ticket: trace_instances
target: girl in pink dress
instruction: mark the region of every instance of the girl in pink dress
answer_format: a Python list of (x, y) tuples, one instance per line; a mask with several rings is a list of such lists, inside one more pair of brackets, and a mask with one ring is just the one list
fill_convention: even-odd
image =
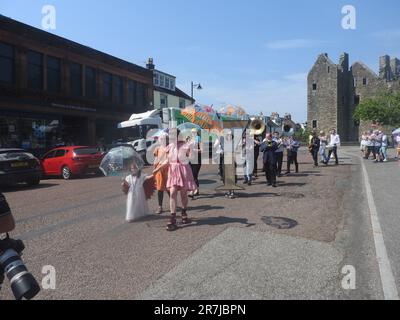
[(177, 229), (176, 217), (177, 197), (179, 192), (180, 192), (182, 204), (182, 224), (189, 224), (190, 222), (187, 215), (188, 197), (188, 192), (196, 190), (197, 186), (196, 186), (189, 162), (191, 150), (190, 145), (187, 144), (179, 139), (179, 130), (171, 128), (169, 136), (171, 142), (166, 149), (166, 153), (168, 158), (168, 162), (169, 166), (168, 171), (168, 177), (166, 186), (170, 193), (170, 202), (171, 218), (167, 228), (168, 231), (173, 231)]

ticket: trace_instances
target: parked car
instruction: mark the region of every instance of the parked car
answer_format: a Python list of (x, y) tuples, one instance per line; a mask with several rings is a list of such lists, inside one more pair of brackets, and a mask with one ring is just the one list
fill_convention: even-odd
[(97, 147), (79, 146), (67, 146), (65, 147), (58, 147), (46, 153), (41, 160), (43, 171), (46, 176), (61, 176), (66, 180), (67, 180), (76, 175), (91, 173), (100, 173), (99, 167), (105, 152), (99, 151)]
[(40, 161), (30, 153), (29, 153), (22, 149), (13, 148), (13, 149), (0, 148), (0, 185), (10, 185), (22, 182), (25, 182), (29, 185), (38, 185), (40, 182), (42, 174), (42, 170)]

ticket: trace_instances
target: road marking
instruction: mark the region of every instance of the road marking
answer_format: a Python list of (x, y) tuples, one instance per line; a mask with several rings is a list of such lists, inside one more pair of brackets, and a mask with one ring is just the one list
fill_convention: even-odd
[(377, 258), (378, 263), (380, 272), (381, 282), (384, 294), (385, 300), (399, 300), (398, 292), (395, 280), (390, 263), (385, 245), (382, 231), (381, 226), (379, 222), (378, 213), (376, 208), (368, 175), (363, 159), (360, 156), (361, 162), (365, 184), (368, 203), (370, 211), (370, 216), (372, 227)]

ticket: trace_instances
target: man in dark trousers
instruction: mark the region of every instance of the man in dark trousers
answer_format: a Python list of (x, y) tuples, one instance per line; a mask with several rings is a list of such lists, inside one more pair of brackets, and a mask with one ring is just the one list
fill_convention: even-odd
[(272, 139), (272, 135), (267, 133), (266, 138), (260, 146), (260, 151), (263, 152), (263, 161), (266, 174), (267, 184), (270, 186), (276, 187), (276, 154), (275, 152), (278, 148), (278, 144), (274, 141)]
[(320, 140), (318, 137), (316, 132), (313, 132), (311, 142), (310, 140), (309, 150), (313, 158), (314, 163), (314, 167), (317, 167), (318, 165), (318, 155), (320, 147)]
[(287, 151), (287, 170), (286, 174), (290, 174), (290, 168), (292, 163), (296, 164), (295, 165), (295, 172), (298, 173), (299, 171), (299, 165), (297, 159), (297, 155), (299, 147), (300, 149), (300, 144), (294, 136), (292, 136), (287, 139), (286, 143)]
[(258, 166), (257, 163), (260, 151), (260, 146), (262, 139), (262, 137), (260, 136), (254, 136), (254, 164), (253, 175), (256, 179), (258, 177), (257, 170), (258, 170)]

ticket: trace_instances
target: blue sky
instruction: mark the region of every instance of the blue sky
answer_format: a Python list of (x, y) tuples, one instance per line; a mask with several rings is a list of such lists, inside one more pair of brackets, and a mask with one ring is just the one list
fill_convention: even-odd
[[(307, 100), (306, 77), (318, 54), (327, 52), (333, 61), (337, 62), (341, 51), (349, 52), (351, 62), (361, 60), (377, 72), (379, 55), (388, 54), (400, 57), (400, 26), (398, 16), (400, 5), (399, 0), (345, 0), (305, 0), (301, 1), (239, 0), (112, 0), (67, 0), (0, 0), (0, 13), (4, 15), (41, 29), (42, 7), (47, 4), (56, 6), (57, 26), (53, 33), (143, 66), (148, 57), (153, 57), (156, 68), (176, 76), (178, 87), (190, 94), (190, 81), (200, 82), (204, 89), (194, 93), (198, 102), (219, 107), (225, 104), (240, 104), (250, 113), (290, 112), (297, 122), (306, 121)], [(357, 20), (356, 30), (346, 30), (341, 27), (343, 5), (352, 5), (356, 8)]]

